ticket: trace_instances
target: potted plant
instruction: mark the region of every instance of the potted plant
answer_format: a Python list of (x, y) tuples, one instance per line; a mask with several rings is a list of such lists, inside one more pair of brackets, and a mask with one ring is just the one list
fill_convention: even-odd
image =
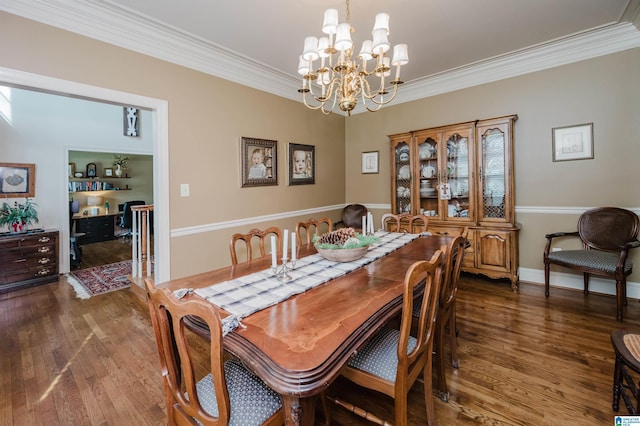
[(122, 155), (116, 154), (114, 156), (113, 165), (116, 167), (115, 174), (117, 177), (121, 177), (128, 164), (129, 158)]
[(38, 214), (35, 208), (38, 205), (27, 197), (25, 204), (19, 204), (16, 200), (12, 206), (5, 201), (0, 209), (0, 226), (8, 226), (12, 233), (23, 232), (24, 227), (38, 222)]

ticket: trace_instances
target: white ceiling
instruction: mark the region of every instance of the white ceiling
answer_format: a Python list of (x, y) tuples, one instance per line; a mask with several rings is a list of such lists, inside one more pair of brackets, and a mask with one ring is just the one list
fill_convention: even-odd
[[(640, 46), (639, 18), (640, 0), (352, 0), (350, 7), (354, 41), (358, 49), (365, 37), (369, 39), (376, 12), (390, 13), (390, 40), (392, 44), (408, 43), (410, 63), (402, 69), (402, 79), (407, 82), (402, 91), (407, 93), (412, 86), (414, 95), (404, 95), (404, 101)], [(298, 99), (297, 88), (301, 79), (297, 74), (297, 59), (307, 35), (320, 36), (324, 9), (338, 8), (340, 21), (347, 20), (344, 0), (237, 0), (233, 1), (199, 0), (0, 0), (0, 9), (108, 42), (293, 99)]]

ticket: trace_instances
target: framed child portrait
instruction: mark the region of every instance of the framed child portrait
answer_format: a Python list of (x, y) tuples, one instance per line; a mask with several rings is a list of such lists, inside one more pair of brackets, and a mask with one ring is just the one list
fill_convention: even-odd
[(315, 184), (315, 146), (289, 143), (289, 185), (294, 185)]
[(241, 137), (241, 161), (242, 187), (269, 186), (278, 184), (277, 177), (277, 141), (271, 140)]

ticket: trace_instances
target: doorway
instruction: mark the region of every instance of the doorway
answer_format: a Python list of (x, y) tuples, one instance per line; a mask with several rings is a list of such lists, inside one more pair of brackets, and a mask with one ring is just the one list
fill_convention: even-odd
[[(156, 280), (163, 281), (170, 279), (169, 250), (169, 239), (168, 152), (168, 106), (166, 101), (141, 96), (23, 72), (0, 67), (0, 85), (47, 93), (53, 96), (80, 98), (93, 102), (121, 105), (130, 105), (148, 109), (153, 115), (152, 123), (153, 139), (153, 200), (155, 207), (155, 227), (154, 250), (156, 260), (154, 270)], [(36, 192), (36, 198), (43, 197), (46, 211), (43, 218), (46, 226), (60, 230), (60, 273), (69, 271), (69, 240), (70, 234), (68, 219), (68, 188), (60, 184), (58, 189), (47, 187), (47, 191)], [(53, 163), (50, 157), (41, 162), (44, 175), (40, 174), (36, 184), (36, 191), (41, 184), (47, 186), (47, 182), (62, 182), (68, 171), (68, 156), (61, 149), (58, 163), (49, 170), (47, 164)], [(68, 124), (72, 132), (75, 121)], [(23, 155), (33, 155), (32, 152)]]

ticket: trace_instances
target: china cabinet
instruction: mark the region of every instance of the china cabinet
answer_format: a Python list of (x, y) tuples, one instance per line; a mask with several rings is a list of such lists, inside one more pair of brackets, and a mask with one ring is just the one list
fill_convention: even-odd
[(492, 278), (508, 278), (514, 290), (518, 287), (518, 234), (519, 226), (515, 221), (513, 153), (513, 127), (517, 115), (502, 117), (419, 130), (390, 136), (391, 148), (391, 189), (392, 211), (397, 214), (404, 212), (414, 214), (422, 213), (429, 217), (429, 230), (434, 233), (457, 233), (464, 227), (468, 227), (470, 244), (465, 253), (462, 271), (483, 274)]

